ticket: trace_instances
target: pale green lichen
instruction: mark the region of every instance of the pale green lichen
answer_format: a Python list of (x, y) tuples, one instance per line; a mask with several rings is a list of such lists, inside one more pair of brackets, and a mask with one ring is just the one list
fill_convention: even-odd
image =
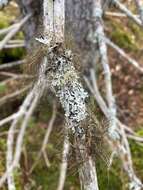
[(50, 84), (52, 88), (56, 91), (56, 95), (59, 99), (62, 106), (65, 112), (66, 119), (69, 127), (70, 128), (72, 129), (73, 133), (80, 134), (85, 133), (82, 131), (84, 131), (80, 126), (80, 122), (84, 120), (86, 118), (87, 114), (85, 100), (88, 95), (83, 88), (81, 83), (78, 80), (78, 76), (72, 62), (72, 56), (71, 51), (67, 50), (62, 54), (55, 56), (52, 55), (52, 60), (50, 60), (50, 66), (48, 69), (48, 75), (50, 80)]

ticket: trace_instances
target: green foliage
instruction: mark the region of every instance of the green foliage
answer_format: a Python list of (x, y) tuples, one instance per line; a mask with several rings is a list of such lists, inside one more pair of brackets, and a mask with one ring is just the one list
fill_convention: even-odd
[(143, 126), (141, 126), (140, 129), (137, 130), (136, 134), (142, 137), (143, 137)]
[(7, 86), (4, 84), (0, 84), (0, 94), (4, 93), (7, 89)]
[[(115, 189), (119, 190), (123, 190), (122, 187), (123, 186), (122, 181), (122, 175), (121, 177), (122, 172), (120, 166), (121, 163), (117, 160), (115, 159), (112, 166), (111, 167), (109, 171), (107, 165), (104, 164), (102, 160), (98, 160), (96, 164), (97, 166), (97, 173), (99, 185), (99, 189), (103, 190), (107, 189), (105, 190), (115, 190)], [(119, 175), (120, 172), (120, 177)]]
[(112, 40), (120, 47), (124, 49), (127, 49), (129, 51), (136, 51), (138, 50), (138, 46), (135, 42), (134, 39), (134, 35), (129, 31), (125, 30), (121, 24), (122, 23), (113, 23), (111, 24), (112, 26), (112, 32), (110, 34)]
[(6, 17), (8, 16), (6, 15), (2, 12), (0, 12), (0, 29), (4, 28), (9, 26), (9, 23), (11, 19), (10, 17)]
[(20, 170), (21, 169), (15, 169), (14, 173), (14, 177), (15, 181), (16, 190), (22, 190), (22, 185), (21, 180), (22, 182), (21, 178), (22, 180), (22, 174)]
[[(5, 158), (6, 144), (6, 140), (4, 138), (0, 137), (0, 175), (1, 177), (4, 172), (5, 170)], [(5, 188), (2, 189), (5, 190)]]
[[(131, 32), (134, 36), (134, 40), (136, 43), (138, 47), (138, 50), (142, 50), (143, 48), (143, 40), (142, 35), (143, 37), (143, 32), (142, 28), (139, 27), (139, 26), (134, 23), (130, 21), (128, 22), (128, 26)], [(142, 51), (138, 51), (138, 53), (140, 52)]]
[(31, 117), (28, 124), (28, 128), (34, 128), (36, 124), (35, 119), (34, 117)]
[(13, 49), (4, 49), (4, 50), (0, 52), (0, 56), (1, 60), (0, 58), (0, 63), (9, 62), (17, 60), (22, 58), (25, 54), (26, 53), (24, 49), (22, 48), (15, 48)]
[(6, 140), (4, 138), (0, 138), (0, 151), (5, 151), (6, 149)]
[[(139, 144), (132, 140), (130, 140), (130, 145), (133, 158), (134, 167), (138, 176), (141, 178), (141, 182), (143, 179), (143, 174), (142, 170), (143, 166), (143, 159), (140, 158), (143, 158), (143, 148), (142, 144)], [(141, 129), (137, 131), (137, 134), (141, 136), (143, 136), (143, 130), (141, 127)]]
[[(25, 51), (23, 48), (15, 48), (13, 49), (4, 49), (4, 50), (0, 52), (0, 63), (8, 62), (17, 60), (24, 56), (26, 52)], [(9, 23), (15, 18), (11, 16), (8, 10), (8, 14), (6, 11), (6, 13), (4, 12), (0, 12), (0, 29), (2, 29), (7, 27), (11, 24)], [(24, 38), (23, 33), (24, 32), (18, 32), (16, 36), (15, 35), (14, 39), (22, 39)], [(4, 36), (0, 36), (0, 40), (2, 40)]]
[[(57, 162), (53, 162), (51, 167), (49, 168), (48, 168), (44, 165), (39, 168), (36, 169), (33, 175), (33, 179), (36, 181), (36, 185), (39, 187), (40, 186), (42, 186), (43, 189), (49, 189), (53, 190), (56, 189), (57, 185), (58, 178), (59, 174), (59, 168), (57, 164)], [(42, 165), (42, 164), (43, 163), (39, 164)]]

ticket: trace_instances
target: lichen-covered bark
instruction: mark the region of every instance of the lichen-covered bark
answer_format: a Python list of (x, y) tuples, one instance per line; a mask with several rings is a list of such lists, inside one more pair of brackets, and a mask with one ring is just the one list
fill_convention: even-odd
[[(85, 99), (87, 95), (82, 85), (79, 81), (73, 63), (73, 57), (70, 51), (65, 49), (64, 50), (62, 46), (60, 49), (60, 43), (56, 44), (51, 43), (47, 44), (47, 52), (49, 48), (49, 52), (46, 56), (49, 64), (47, 66), (46, 73), (49, 83), (54, 90), (57, 97), (58, 97), (61, 104), (65, 112), (65, 116), (68, 128), (72, 135), (75, 140), (75, 144), (77, 152), (77, 159), (83, 161), (83, 164), (79, 165), (79, 173), (81, 184), (84, 190), (98, 190), (98, 186), (95, 167), (94, 163), (91, 156), (88, 151), (88, 147), (86, 144), (86, 133), (83, 124), (87, 120), (88, 116)], [(91, 26), (90, 22), (92, 6), (92, 0), (84, 1), (77, 1), (77, 3), (69, 5), (72, 1), (68, 1), (68, 7), (66, 6), (67, 11), (69, 11), (68, 16), (66, 12), (66, 28), (65, 33), (68, 38), (73, 36), (75, 42), (78, 46), (82, 48), (81, 51), (91, 52), (90, 43), (88, 43), (88, 34)], [(43, 43), (48, 42), (47, 37), (48, 39), (48, 28), (46, 28), (46, 33), (43, 41), (40, 37), (39, 41)], [(49, 30), (51, 37), (53, 33), (53, 30)], [(74, 16), (77, 17), (77, 20), (73, 20)], [(57, 31), (54, 35), (58, 35)], [(89, 127), (85, 123), (86, 128)], [(71, 16), (69, 15), (71, 10)], [(77, 14), (79, 10), (80, 14)], [(49, 14), (46, 18), (48, 19)], [(71, 18), (71, 23), (69, 22)], [(70, 37), (70, 33), (71, 31), (71, 35)], [(90, 56), (87, 57), (90, 58)]]
[(55, 91), (56, 96), (58, 97), (63, 108), (65, 112), (65, 115), (66, 119), (69, 129), (71, 129), (73, 134), (77, 136), (82, 136), (82, 132), (83, 134), (84, 132), (81, 125), (80, 126), (81, 121), (85, 120), (87, 116), (87, 111), (85, 102), (85, 98), (89, 96), (88, 95), (83, 88), (82, 84), (79, 82), (79, 78), (74, 67), (72, 58), (73, 56), (70, 50), (63, 50), (63, 52), (59, 51), (58, 55), (56, 51), (52, 53), (48, 54), (47, 59), (48, 57), (48, 62), (50, 63), (47, 69), (49, 81), (49, 84)]
[(78, 79), (79, 79), (74, 66), (72, 57), (73, 57), (72, 53), (68, 50), (60, 49), (60, 47), (56, 47), (53, 51), (48, 54), (47, 57), (49, 65), (47, 66), (47, 70), (46, 74), (48, 79), (49, 84), (53, 89), (61, 104), (64, 110), (68, 131), (74, 141), (74, 145), (76, 148), (76, 159), (81, 163), (78, 167), (81, 186), (83, 190), (98, 190), (98, 185), (95, 166), (93, 159), (89, 152), (90, 147), (88, 147), (87, 143), (88, 133), (87, 135), (88, 128), (88, 124), (89, 114), (87, 110), (85, 100), (88, 95), (81, 84)]

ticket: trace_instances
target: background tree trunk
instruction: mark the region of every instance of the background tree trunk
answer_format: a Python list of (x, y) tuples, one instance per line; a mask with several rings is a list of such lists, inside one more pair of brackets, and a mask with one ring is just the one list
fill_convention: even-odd
[(26, 44), (27, 48), (29, 48), (33, 38), (35, 38), (35, 34), (40, 33), (41, 27), (42, 29), (42, 24), (39, 23), (42, 23), (42, 19), (41, 21), (42, 15), (42, 0), (17, 0), (17, 2), (20, 8), (21, 12), (24, 15), (22, 16), (26, 16), (28, 14), (32, 14), (32, 16), (26, 24), (24, 25), (23, 30), (25, 36)]
[(96, 48), (90, 41), (89, 38), (89, 31), (91, 30), (92, 24), (92, 14), (93, 0), (67, 0), (66, 3), (66, 34), (65, 34), (68, 39), (70, 35), (71, 35), (78, 49), (80, 49), (80, 52), (79, 52), (82, 58), (82, 63), (80, 64), (84, 65), (84, 71), (86, 71), (86, 68), (91, 66), (93, 61), (93, 56), (95, 56), (95, 52)]

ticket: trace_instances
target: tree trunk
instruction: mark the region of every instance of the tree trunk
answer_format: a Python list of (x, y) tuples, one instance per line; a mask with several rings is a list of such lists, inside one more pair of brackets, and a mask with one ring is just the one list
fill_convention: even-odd
[(66, 3), (66, 24), (65, 29), (66, 27), (66, 32), (65, 34), (67, 38), (68, 38), (70, 34), (73, 38), (76, 45), (79, 50), (80, 48), (80, 52), (79, 52), (82, 58), (82, 63), (81, 63), (84, 67), (84, 71), (91, 66), (93, 61), (93, 57), (95, 57), (96, 49), (95, 44), (94, 46), (92, 42), (91, 44), (89, 37), (89, 33), (91, 29), (92, 25), (92, 14), (93, 0), (67, 0)]
[[(92, 19), (92, 4), (93, 0), (75, 0), (77, 1), (71, 0), (67, 0), (65, 6), (66, 13), (65, 20), (66, 21), (65, 28), (65, 34), (66, 38), (72, 38), (74, 42), (80, 51), (81, 55), (87, 55), (83, 58), (82, 56), (82, 62), (81, 64), (85, 65), (85, 63), (89, 65), (90, 63), (90, 59), (92, 59), (92, 49), (94, 48), (95, 49), (93, 44), (88, 41), (88, 35), (92, 25), (91, 21)], [(87, 152), (86, 141), (85, 137), (77, 137), (77, 145), (76, 143), (77, 151), (77, 159), (78, 159), (84, 162), (78, 167), (81, 186), (84, 190), (98, 190), (98, 186), (96, 172), (95, 165), (91, 157)], [(27, 24), (24, 29), (24, 33), (26, 36), (26, 40), (29, 44), (31, 38), (33, 38), (35, 33), (36, 33), (37, 28), (35, 27), (37, 26), (40, 19), (39, 18), (43, 16), (41, 15), (37, 15), (37, 19), (35, 15), (30, 20)], [(40, 6), (40, 0), (38, 1), (31, 1), (19, 0), (18, 2), (24, 15), (28, 13), (32, 13), (34, 15), (36, 14), (36, 11), (40, 12), (39, 8)], [(76, 89), (78, 93), (79, 87), (81, 88), (81, 94), (77, 94), (74, 99), (75, 103), (75, 105), (73, 101), (73, 110), (76, 104), (77, 106), (77, 110), (80, 114), (78, 115), (82, 115), (85, 113), (80, 112), (80, 104), (79, 107), (79, 111), (78, 109), (78, 102), (75, 101), (78, 100), (76, 101), (82, 100), (82, 94), (84, 97), (83, 90), (79, 83), (78, 85), (74, 90), (74, 86), (76, 83), (77, 85), (77, 80), (73, 86), (72, 84), (70, 89), (69, 90), (67, 86), (68, 91), (73, 90), (71, 94), (72, 94), (72, 97), (76, 91)], [(73, 124), (70, 119), (69, 121), (69, 125), (71, 124), (72, 128), (76, 127), (75, 128), (74, 130), (78, 133), (81, 129), (82, 131), (82, 126), (74, 126), (75, 122), (74, 120)], [(57, 95), (60, 95), (60, 92), (58, 91)], [(63, 95), (63, 90), (62, 88), (62, 92), (61, 96)], [(62, 58), (65, 59), (66, 55)], [(60, 62), (61, 60), (61, 54), (60, 56)], [(60, 96), (60, 102), (62, 99)], [(77, 114), (75, 113), (71, 113), (75, 115)], [(86, 118), (80, 118), (83, 120)], [(61, 105), (64, 107), (65, 104)], [(50, 38), (49, 35), (48, 38)], [(86, 54), (83, 53), (86, 52)], [(84, 59), (85, 62), (83, 62)], [(52, 63), (52, 61), (49, 62)], [(72, 79), (75, 80), (77, 79)], [(69, 98), (68, 96), (67, 99)], [(72, 105), (71, 103), (70, 106)], [(79, 122), (78, 120), (77, 123)]]
[(22, 15), (25, 16), (28, 14), (31, 14), (32, 16), (26, 24), (24, 25), (23, 30), (25, 37), (26, 45), (29, 50), (30, 48), (33, 44), (31, 43), (33, 38), (35, 38), (35, 35), (39, 33), (38, 32), (40, 33), (40, 29), (42, 28), (42, 24), (40, 24), (42, 20), (42, 0), (17, 0), (17, 2), (21, 11)]

